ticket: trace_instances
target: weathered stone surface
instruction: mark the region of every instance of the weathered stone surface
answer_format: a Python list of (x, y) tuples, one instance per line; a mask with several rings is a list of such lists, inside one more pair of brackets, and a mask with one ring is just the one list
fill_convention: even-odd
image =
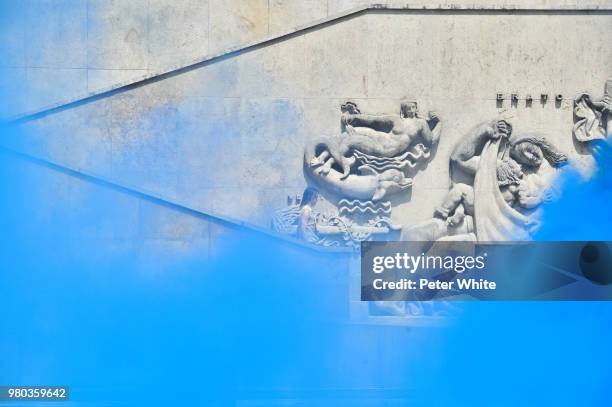
[(27, 83), (27, 68), (0, 68), (0, 93), (3, 97), (0, 100), (0, 107), (1, 117), (5, 118), (20, 114), (32, 107), (24, 89), (24, 84)]
[(210, 52), (217, 52), (229, 47), (256, 40), (268, 35), (269, 29), (268, 0), (252, 0), (248, 1), (234, 0), (210, 0), (210, 37), (211, 43)]
[[(403, 96), (418, 100), (421, 115), (434, 108), (444, 126), (433, 160), (414, 176), (412, 191), (393, 197), (393, 220), (404, 219), (403, 224), (430, 219), (434, 206), (440, 203), (449, 187), (448, 164), (453, 147), (477, 123), (495, 118), (502, 109), (512, 116), (515, 133), (542, 133), (573, 161), (586, 162), (590, 158), (575, 147), (571, 136), (573, 97), (584, 90), (598, 96), (609, 73), (612, 50), (601, 41), (609, 34), (610, 14), (553, 14), (459, 13), (447, 12), (440, 14), (369, 13), (207, 64), (189, 71), (36, 120), (24, 126), (36, 141), (22, 148), (69, 166), (85, 169), (118, 182), (205, 211), (267, 225), (271, 205), (282, 207), (286, 194), (300, 194), (304, 188), (302, 148), (311, 138), (340, 133), (339, 106), (350, 99), (367, 113), (397, 113)], [(515, 107), (508, 99), (515, 91), (520, 97)], [(528, 92), (536, 98), (529, 107), (524, 100)], [(541, 92), (550, 95), (547, 104), (539, 101)], [(505, 95), (500, 105), (495, 99), (499, 91)], [(557, 103), (554, 95), (562, 94), (564, 99)]]
[(89, 5), (87, 46), (89, 50), (88, 55), (88, 67), (102, 69), (108, 68), (119, 69), (148, 69), (148, 62), (147, 41), (149, 28), (147, 14), (142, 12), (146, 9), (148, 2), (143, 0), (113, 0), (109, 1), (97, 0), (90, 0)]
[(179, 0), (170, 2), (163, 0), (153, 0), (148, 2), (148, 66), (150, 70), (163, 69), (188, 63), (198, 58), (204, 58), (209, 49), (209, 1), (195, 0)]
[(300, 1), (286, 0), (271, 0), (269, 4), (269, 33), (273, 34), (285, 32), (293, 28), (327, 17), (328, 4), (328, 0), (304, 0)]
[[(30, 100), (34, 99), (43, 107), (50, 106), (60, 101), (64, 100), (66, 94), (84, 94), (87, 88), (87, 71), (82, 69), (59, 68), (26, 68), (26, 81), (20, 84), (19, 93), (24, 91), (24, 97)], [(32, 106), (28, 104), (29, 109)]]
[[(177, 65), (203, 58), (207, 54), (259, 40), (360, 7), (367, 7), (371, 2), (359, 0), (310, 1), (266, 0), (198, 1), (194, 0), (166, 1), (91, 1), (88, 7), (86, 0), (34, 1), (28, 0), (12, 7), (9, 13), (1, 13), (4, 19), (0, 25), (0, 52), (3, 56), (0, 67), (47, 68), (38, 72), (37, 83), (50, 83), (43, 88), (34, 88), (23, 108), (12, 107), (12, 112), (23, 112), (43, 108), (49, 100), (53, 103), (82, 96), (86, 92), (75, 88), (67, 89), (56, 82), (53, 70), (78, 69), (87, 70), (89, 79), (86, 91), (105, 88)], [(497, 31), (510, 32), (522, 48), (513, 47), (508, 53), (510, 60), (521, 60), (521, 55), (528, 55), (526, 61), (540, 57), (528, 47), (539, 45), (531, 39), (548, 29), (547, 25), (556, 21), (522, 12), (520, 23), (496, 21), (497, 13), (476, 24), (463, 25), (460, 20), (470, 20), (479, 10), (530, 9), (583, 9), (612, 8), (610, 0), (590, 0), (586, 2), (533, 0), (524, 2), (483, 0), (470, 1), (455, 0), (435, 2), (375, 2), (389, 8), (410, 9), (403, 15), (411, 24), (402, 25), (371, 50), (379, 55), (386, 54), (385, 48), (396, 47), (401, 38), (407, 41), (401, 48), (413, 48), (418, 55), (430, 54), (444, 63), (480, 52), (480, 56), (491, 55), (493, 43), (485, 41), (477, 27), (482, 27), (484, 33)], [(451, 15), (450, 19), (459, 21), (459, 27), (452, 28), (456, 43), (462, 43), (462, 50), (438, 56), (435, 43), (431, 50), (418, 49), (439, 35), (436, 24), (427, 24), (427, 19), (422, 21), (418, 13), (421, 8), (473, 10), (463, 16)], [(465, 83), (488, 74), (487, 66), (492, 62), (484, 61), (459, 72), (453, 63), (446, 68), (449, 74), (458, 79), (456, 84)], [(397, 74), (390, 68), (374, 64), (368, 68), (390, 77), (380, 91), (398, 94), (402, 87), (389, 85)], [(573, 31), (566, 31), (562, 42), (577, 43), (582, 31), (589, 27), (581, 24)], [(579, 75), (588, 70), (588, 63), (563, 66), (566, 71)], [(277, 69), (292, 62), (286, 58), (269, 64), (267, 69)], [(313, 83), (312, 79), (303, 81), (316, 92), (318, 87), (329, 87), (333, 84)], [(314, 54), (313, 62), (327, 64), (325, 54)], [(580, 45), (586, 48), (599, 46), (597, 42), (585, 42)], [(403, 56), (391, 53), (387, 56), (395, 62)], [(293, 55), (293, 63), (303, 63), (303, 58)], [(533, 68), (549, 69), (543, 64), (534, 64)], [(423, 82), (410, 86), (415, 89), (428, 84)], [(348, 46), (342, 39), (337, 39), (338, 46)], [(429, 36), (415, 36), (415, 29)], [(472, 92), (472, 87), (464, 87), (466, 92)], [(370, 81), (383, 80), (371, 76)], [(353, 41), (361, 41), (359, 34)], [(317, 46), (308, 42), (303, 46)], [(62, 93), (63, 97), (57, 98), (56, 93)], [(367, 25), (361, 20), (362, 29)], [(363, 47), (355, 47), (360, 53)]]
[(23, 62), (25, 67), (37, 67), (65, 69), (70, 68), (74, 69), (83, 67), (87, 62), (87, 0), (60, 0), (58, 1), (25, 1), (24, 8), (26, 14), (25, 23), (23, 30), (25, 42), (22, 49), (25, 58)]

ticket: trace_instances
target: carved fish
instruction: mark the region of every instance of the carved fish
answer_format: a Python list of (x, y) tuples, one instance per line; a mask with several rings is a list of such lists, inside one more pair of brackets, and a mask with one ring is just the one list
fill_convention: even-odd
[(389, 169), (379, 174), (369, 167), (362, 168), (363, 175), (350, 174), (347, 178), (343, 178), (341, 173), (332, 168), (327, 174), (317, 173), (312, 168), (309, 163), (312, 158), (306, 153), (304, 157), (304, 170), (320, 188), (324, 188), (342, 197), (356, 199), (378, 201), (394, 193), (410, 188), (412, 185), (412, 179), (405, 176), (403, 172), (396, 169)]

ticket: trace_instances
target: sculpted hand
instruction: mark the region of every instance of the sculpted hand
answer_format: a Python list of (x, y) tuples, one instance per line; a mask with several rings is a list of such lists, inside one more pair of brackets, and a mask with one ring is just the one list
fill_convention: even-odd
[(428, 114), (428, 116), (426, 120), (431, 130), (432, 129), (440, 122), (440, 120), (436, 112), (434, 111), (429, 111)]
[(494, 139), (498, 139), (500, 136), (505, 138), (509, 137), (510, 134), (512, 130), (512, 128), (510, 124), (503, 120), (500, 120), (496, 122), (496, 127), (491, 138)]

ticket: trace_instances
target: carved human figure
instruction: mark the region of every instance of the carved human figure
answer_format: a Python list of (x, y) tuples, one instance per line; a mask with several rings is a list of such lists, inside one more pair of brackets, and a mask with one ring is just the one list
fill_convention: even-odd
[[(413, 138), (420, 134), (427, 145), (432, 145), (438, 142), (439, 130), (433, 131), (439, 121), (435, 112), (429, 111), (427, 119), (418, 118), (417, 111), (418, 106), (416, 101), (405, 101), (400, 104), (400, 115), (386, 115), (364, 114), (357, 112), (352, 112), (348, 109), (342, 114), (341, 121), (345, 126), (349, 135), (373, 136), (382, 139), (389, 135), (394, 136), (398, 139)], [(381, 146), (378, 154), (373, 155), (392, 157), (398, 155), (403, 152), (400, 144), (393, 144), (385, 143), (386, 145)]]
[(575, 122), (573, 132), (576, 139), (581, 142), (585, 142), (595, 140), (602, 140), (610, 137), (612, 130), (612, 77), (606, 81), (604, 88), (604, 94), (602, 99), (598, 101), (592, 99), (590, 95), (585, 93), (579, 94), (574, 101), (574, 110)]
[[(494, 122), (486, 122), (475, 127), (453, 150), (450, 161), (451, 178), (454, 182), (440, 207), (435, 210), (434, 217), (406, 230), (402, 237), (411, 240), (476, 240), (474, 224), (474, 208), (476, 199), (473, 186), (474, 177), (479, 168), (480, 156), (487, 142), (501, 138), (506, 142), (506, 147), (499, 151), (500, 156), (495, 167), (497, 183), (501, 195), (507, 206), (519, 210), (530, 210), (540, 205), (543, 201), (551, 199), (550, 187), (537, 176), (526, 179), (524, 171), (530, 171), (531, 175), (536, 174), (544, 159), (554, 168), (567, 163), (567, 157), (551, 145), (545, 138), (526, 135), (512, 135), (512, 125), (502, 119)], [(468, 175), (467, 181), (461, 182), (456, 181), (458, 171)]]
[(434, 217), (436, 217), (447, 221), (448, 226), (453, 227), (461, 224), (466, 216), (474, 216), (474, 194), (473, 187), (464, 183), (456, 183), (451, 188), (440, 207), (434, 211)]
[[(482, 123), (474, 127), (452, 151), (450, 159), (450, 172), (452, 185), (441, 206), (435, 210), (432, 218), (404, 230), (401, 239), (406, 240), (429, 242), (440, 240), (457, 240), (476, 241), (474, 226), (474, 190), (471, 184), (478, 168), (480, 155), (487, 141), (501, 137), (508, 138), (512, 128), (508, 122), (501, 120)], [(467, 182), (458, 182), (457, 172), (461, 172), (469, 176)]]
[(322, 140), (317, 144), (324, 144), (325, 149), (311, 160), (310, 166), (320, 166), (316, 172), (324, 174), (328, 173), (335, 162), (342, 169), (342, 179), (347, 178), (356, 159), (349, 154), (356, 149), (363, 153), (379, 157), (394, 157), (404, 153), (418, 137), (422, 138), (426, 146), (430, 147), (438, 142), (441, 130), (440, 122), (434, 112), (429, 112), (427, 120), (417, 116), (417, 103), (413, 101), (400, 103), (400, 115), (386, 115), (362, 114), (354, 103), (348, 102), (342, 106), (342, 116), (341, 121), (345, 129), (345, 134), (339, 137), (334, 137)]
[(512, 132), (512, 128), (511, 124), (504, 120), (498, 120), (496, 121), (490, 121), (482, 123), (473, 128), (452, 151), (450, 159), (450, 170), (451, 180), (455, 180), (457, 171), (461, 171), (473, 178), (478, 168), (481, 153), (485, 145), (489, 140), (493, 140), (501, 137), (507, 140)]
[[(467, 216), (474, 217), (474, 190), (472, 186), (464, 183), (456, 183), (451, 188), (440, 207), (435, 210), (434, 217), (446, 221), (446, 225), (450, 229), (445, 232), (442, 228), (435, 228), (438, 232), (435, 241), (447, 235), (456, 235), (457, 231), (454, 229), (462, 224)], [(511, 206), (521, 206), (525, 208), (532, 208), (532, 201), (525, 201), (520, 193), (523, 173), (519, 165), (514, 160), (498, 160), (497, 175), (498, 185), (505, 201)], [(463, 233), (472, 233), (473, 229), (471, 220), (469, 220), (465, 228), (460, 231)]]
[(551, 167), (557, 168), (567, 163), (567, 156), (558, 150), (543, 137), (526, 134), (513, 134), (511, 124), (504, 120), (499, 121), (482, 123), (471, 130), (468, 134), (453, 150), (450, 160), (450, 172), (452, 181), (457, 182), (457, 175), (459, 171), (468, 175), (468, 183), (472, 183), (479, 166), (480, 155), (487, 141), (501, 138), (507, 142), (505, 148), (501, 151), (503, 160), (498, 160), (498, 166), (505, 160), (513, 166), (520, 166), (521, 171), (537, 172), (545, 159)]
[(536, 170), (540, 167), (544, 159), (553, 167), (557, 168), (567, 163), (567, 156), (558, 150), (543, 137), (534, 136), (526, 134), (518, 135), (513, 134), (509, 139), (509, 156), (521, 165), (529, 169)]
[(298, 229), (298, 237), (310, 242), (314, 242), (318, 240), (316, 233), (316, 217), (314, 216), (313, 207), (316, 203), (319, 197), (318, 190), (307, 186), (303, 193), (300, 205), (300, 209)]

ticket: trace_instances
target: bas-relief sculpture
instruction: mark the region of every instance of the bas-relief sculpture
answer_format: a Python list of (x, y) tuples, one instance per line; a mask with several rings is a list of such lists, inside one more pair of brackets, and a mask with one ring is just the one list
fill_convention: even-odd
[[(450, 157), (449, 170), (451, 185), (446, 196), (428, 219), (415, 225), (408, 220), (397, 226), (390, 219), (392, 208), (390, 196), (404, 193), (413, 186), (412, 176), (430, 159), (441, 134), (441, 122), (432, 111), (424, 119), (418, 114), (416, 101), (401, 102), (399, 115), (363, 114), (355, 103), (347, 102), (341, 106), (341, 134), (318, 137), (306, 146), (304, 156), (304, 172), (310, 185), (301, 200), (278, 212), (273, 223), (275, 230), (300, 237), (310, 242), (327, 246), (345, 244), (357, 246), (361, 240), (395, 239), (431, 242), (449, 240), (480, 241), (529, 240), (540, 224), (541, 205), (556, 198), (558, 192), (554, 181), (560, 168), (568, 162), (567, 156), (556, 148), (545, 135), (516, 133), (511, 119), (501, 117), (481, 123), (468, 132), (455, 146)], [(573, 135), (579, 143), (607, 139), (611, 131), (612, 78), (605, 83), (603, 98), (597, 100), (586, 94), (580, 94), (575, 98)], [(318, 190), (324, 191), (336, 208), (335, 213), (321, 213), (314, 208), (319, 195)]]
[(542, 167), (545, 162), (553, 169), (559, 168), (567, 162), (567, 157), (541, 136), (512, 134), (513, 127), (508, 121), (500, 119), (478, 125), (467, 134), (453, 150), (450, 160), (451, 189), (430, 220), (404, 230), (401, 239), (419, 241), (497, 241), (513, 239), (528, 240), (538, 225), (537, 209), (543, 202), (553, 199), (555, 192), (551, 177)]
[[(324, 185), (329, 175), (337, 171), (332, 166), (337, 165), (339, 172), (339, 180), (346, 180), (356, 163), (360, 163), (354, 173), (358, 175), (382, 175), (391, 170), (396, 170), (391, 177), (396, 176), (407, 166), (414, 168), (419, 160), (429, 157), (427, 153), (431, 146), (437, 144), (441, 130), (440, 121), (432, 111), (426, 119), (419, 118), (417, 112), (417, 103), (412, 100), (401, 103), (399, 115), (384, 115), (362, 114), (355, 103), (348, 102), (341, 106), (342, 116), (341, 120), (344, 130), (341, 134), (329, 137), (325, 136), (312, 142), (307, 148), (305, 154), (305, 161)], [(356, 186), (360, 183), (355, 181), (355, 190), (347, 188), (345, 193), (355, 198), (370, 198), (376, 201), (384, 197), (384, 192), (377, 190), (373, 196), (364, 196), (362, 190)], [(411, 185), (411, 179), (401, 179), (403, 190)], [(420, 138), (424, 144), (415, 145), (415, 141)], [(365, 181), (362, 177), (355, 180)], [(412, 146), (414, 151), (409, 151)]]
[[(400, 230), (400, 226), (393, 224), (389, 216), (392, 207), (389, 202), (375, 204), (365, 203), (343, 199), (339, 203), (339, 213), (326, 213), (313, 209), (320, 195), (316, 189), (307, 187), (301, 197), (289, 200), (288, 207), (278, 210), (272, 221), (272, 228), (277, 232), (300, 238), (310, 243), (325, 246), (338, 246), (343, 243), (350, 246), (358, 247), (360, 242), (373, 238), (378, 235), (387, 235)], [(365, 218), (364, 222), (360, 223), (355, 219)]]
[(304, 172), (309, 181), (328, 194), (335, 203), (338, 213), (326, 214), (303, 208), (311, 206), (310, 200), (314, 189), (307, 189), (300, 200), (277, 212), (272, 224), (275, 230), (299, 236), (312, 243), (328, 246), (343, 243), (356, 246), (362, 241), (374, 238), (398, 238), (394, 233), (401, 228), (390, 220), (391, 209), (390, 196), (407, 190), (413, 185), (411, 175), (418, 171), (419, 165), (431, 158), (431, 150), (438, 142), (442, 126), (434, 112), (428, 113), (426, 120), (417, 114), (417, 102), (405, 101), (400, 104), (399, 114), (363, 114), (355, 103), (349, 101), (341, 106), (341, 133), (337, 135), (318, 137), (306, 147), (304, 155)]
[(585, 93), (579, 94), (574, 101), (574, 123), (573, 132), (575, 139), (579, 142), (588, 142), (596, 140), (606, 140), (612, 132), (612, 77), (606, 81), (604, 88), (604, 94), (601, 100), (595, 100), (589, 95)]

